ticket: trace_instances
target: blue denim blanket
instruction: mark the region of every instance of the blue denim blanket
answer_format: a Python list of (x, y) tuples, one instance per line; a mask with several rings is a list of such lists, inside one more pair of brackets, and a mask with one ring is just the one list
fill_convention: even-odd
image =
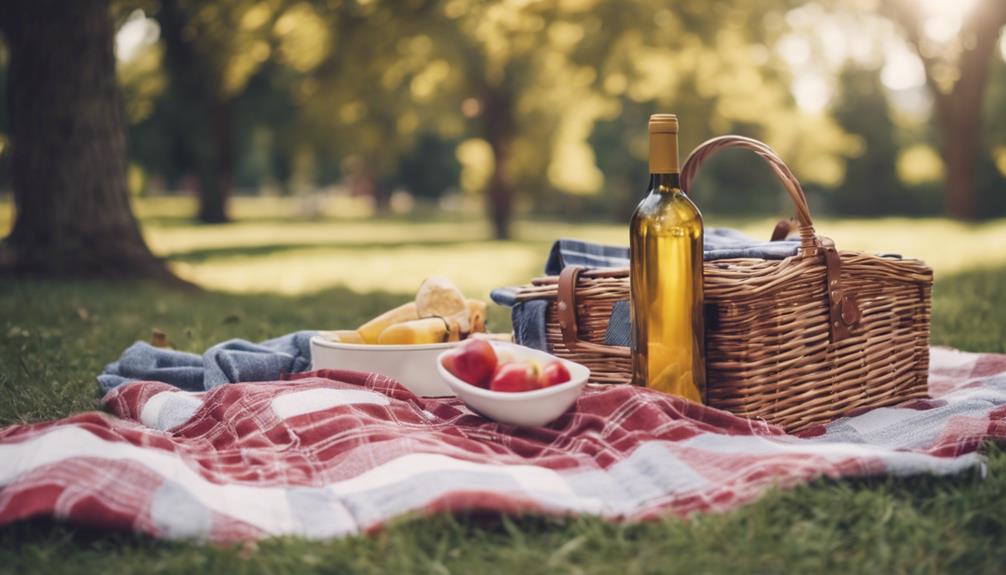
[(256, 344), (245, 340), (233, 339), (212, 346), (201, 355), (153, 346), (140, 340), (124, 351), (119, 360), (109, 364), (97, 378), (103, 390), (107, 391), (130, 381), (145, 380), (164, 382), (188, 391), (205, 391), (227, 383), (279, 380), (284, 374), (308, 370), (310, 363), (310, 339), (316, 331), (300, 331)]

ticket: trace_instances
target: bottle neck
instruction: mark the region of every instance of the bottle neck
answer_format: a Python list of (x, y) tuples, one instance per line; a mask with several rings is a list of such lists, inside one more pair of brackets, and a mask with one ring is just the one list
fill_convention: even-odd
[(655, 131), (651, 128), (649, 135), (649, 173), (654, 174), (674, 174), (680, 172), (678, 160), (678, 147), (677, 136), (676, 132)]
[(681, 192), (680, 185), (680, 173), (651, 173), (650, 176), (649, 188), (652, 192), (669, 193), (676, 191)]

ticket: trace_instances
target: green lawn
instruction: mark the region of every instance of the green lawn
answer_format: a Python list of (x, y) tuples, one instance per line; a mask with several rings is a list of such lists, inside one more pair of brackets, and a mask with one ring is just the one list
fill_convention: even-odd
[[(736, 512), (628, 526), (611, 525), (593, 519), (405, 518), (376, 535), (324, 543), (285, 539), (234, 548), (154, 541), (125, 534), (100, 533), (41, 521), (0, 529), (0, 572), (193, 572), (286, 573), (300, 572), (485, 573), (923, 572), (1002, 573), (1006, 568), (1006, 454), (990, 445), (987, 477), (884, 479), (864, 481), (823, 481), (791, 491), (774, 493)], [(184, 294), (145, 284), (22, 281), (0, 284), (0, 424), (42, 420), (94, 408), (99, 395), (93, 376), (136, 338), (147, 338), (154, 327), (166, 331), (177, 348), (197, 350), (229, 337), (260, 339), (299, 329), (348, 327), (406, 298), (424, 276), (441, 272), (453, 278), (475, 297), (496, 285), (520, 282), (538, 272), (550, 240), (560, 234), (620, 243), (625, 233), (620, 226), (521, 221), (515, 241), (489, 242), (486, 224), (461, 218), (367, 220), (345, 217), (302, 222), (290, 220), (288, 204), (276, 200), (239, 202), (240, 223), (217, 227), (194, 226), (183, 219), (191, 205), (171, 200), (140, 203), (148, 241), (179, 273), (210, 288), (205, 294)], [(933, 343), (973, 350), (1006, 352), (1006, 241), (1006, 221), (967, 226), (940, 220), (821, 221), (820, 231), (836, 239), (840, 247), (900, 252), (923, 257), (936, 268)], [(772, 228), (769, 220), (729, 222), (762, 237)], [(8, 207), (0, 205), (0, 234), (9, 226)], [(507, 314), (497, 310), (490, 319), (505, 330)]]

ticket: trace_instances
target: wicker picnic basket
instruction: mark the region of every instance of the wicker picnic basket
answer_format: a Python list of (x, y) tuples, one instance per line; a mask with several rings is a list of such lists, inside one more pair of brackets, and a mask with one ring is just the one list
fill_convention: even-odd
[[(766, 144), (741, 136), (723, 136), (703, 143), (687, 158), (681, 173), (682, 188), (688, 190), (699, 166), (716, 151), (729, 148), (749, 149), (765, 159), (782, 182), (795, 207), (801, 247), (796, 255), (782, 260), (728, 259), (704, 263), (706, 322), (707, 401), (711, 405), (745, 417), (765, 419), (792, 432), (829, 421), (858, 408), (885, 406), (927, 396), (928, 349), (931, 303), (932, 271), (922, 261), (838, 250), (830, 239), (816, 235), (804, 192), (791, 171)], [(594, 383), (628, 383), (632, 377), (630, 348), (603, 344), (614, 305), (630, 298), (628, 269), (587, 269), (568, 266), (559, 276), (539, 277), (517, 291), (517, 301), (544, 298), (550, 301), (546, 315), (546, 337), (553, 353), (589, 366)], [(785, 238), (789, 230), (782, 224), (773, 233), (773, 240)]]

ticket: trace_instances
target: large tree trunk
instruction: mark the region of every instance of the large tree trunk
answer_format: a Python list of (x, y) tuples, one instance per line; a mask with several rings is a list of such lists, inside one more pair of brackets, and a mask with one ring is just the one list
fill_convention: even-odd
[(388, 186), (379, 175), (381, 158), (364, 156), (361, 161), (357, 184), (360, 196), (371, 196), (375, 211), (378, 215), (387, 215), (390, 211), (390, 201), (391, 191)]
[(1006, 10), (999, 4), (1002, 0), (993, 0), (977, 7), (964, 33), (974, 41), (960, 56), (959, 76), (950, 92), (942, 92), (936, 84), (931, 70), (927, 70), (928, 83), (934, 98), (937, 121), (941, 135), (941, 155), (944, 161), (947, 213), (958, 219), (971, 220), (979, 217), (976, 183), (976, 171), (981, 150), (982, 109), (991, 64), (1000, 30), (1006, 22)]
[(506, 94), (498, 92), (490, 92), (485, 98), (485, 124), (486, 138), (492, 150), (494, 159), (494, 168), (487, 191), (487, 204), (488, 214), (493, 227), (495, 238), (501, 240), (510, 238), (510, 225), (513, 209), (514, 187), (509, 174), (509, 164), (514, 134), (515, 123), (512, 99)]
[(168, 279), (173, 277), (148, 249), (131, 212), (126, 184), (126, 153), (121, 101), (117, 84), (113, 46), (114, 30), (106, 0), (7, 0), (0, 9), (0, 23), (10, 51), (8, 95), (11, 144), (11, 169), (16, 215), (12, 231), (5, 241), (1, 262), (7, 270), (47, 275), (147, 276)]
[(948, 215), (954, 218), (964, 220), (972, 220), (979, 217), (976, 184), (976, 171), (980, 149), (980, 111), (976, 108), (960, 114), (956, 120), (948, 123), (941, 131), (942, 140), (941, 155), (944, 163), (946, 208)]
[(199, 210), (198, 219), (204, 223), (223, 223), (229, 221), (227, 210), (227, 203), (233, 183), (233, 141), (231, 127), (231, 107), (228, 101), (217, 101), (214, 106), (215, 112), (212, 119), (214, 147), (208, 157), (202, 159), (202, 165), (199, 189)]
[(177, 106), (174, 137), (181, 145), (177, 148), (183, 152), (180, 160), (194, 171), (198, 179), (198, 219), (205, 223), (221, 223), (229, 221), (227, 206), (233, 183), (233, 136), (231, 122), (231, 101), (221, 93), (221, 74), (214, 70), (207, 57), (199, 53), (195, 40), (185, 31), (190, 17), (178, 0), (162, 0), (156, 15), (165, 49), (164, 64), (169, 80), (169, 96)]

